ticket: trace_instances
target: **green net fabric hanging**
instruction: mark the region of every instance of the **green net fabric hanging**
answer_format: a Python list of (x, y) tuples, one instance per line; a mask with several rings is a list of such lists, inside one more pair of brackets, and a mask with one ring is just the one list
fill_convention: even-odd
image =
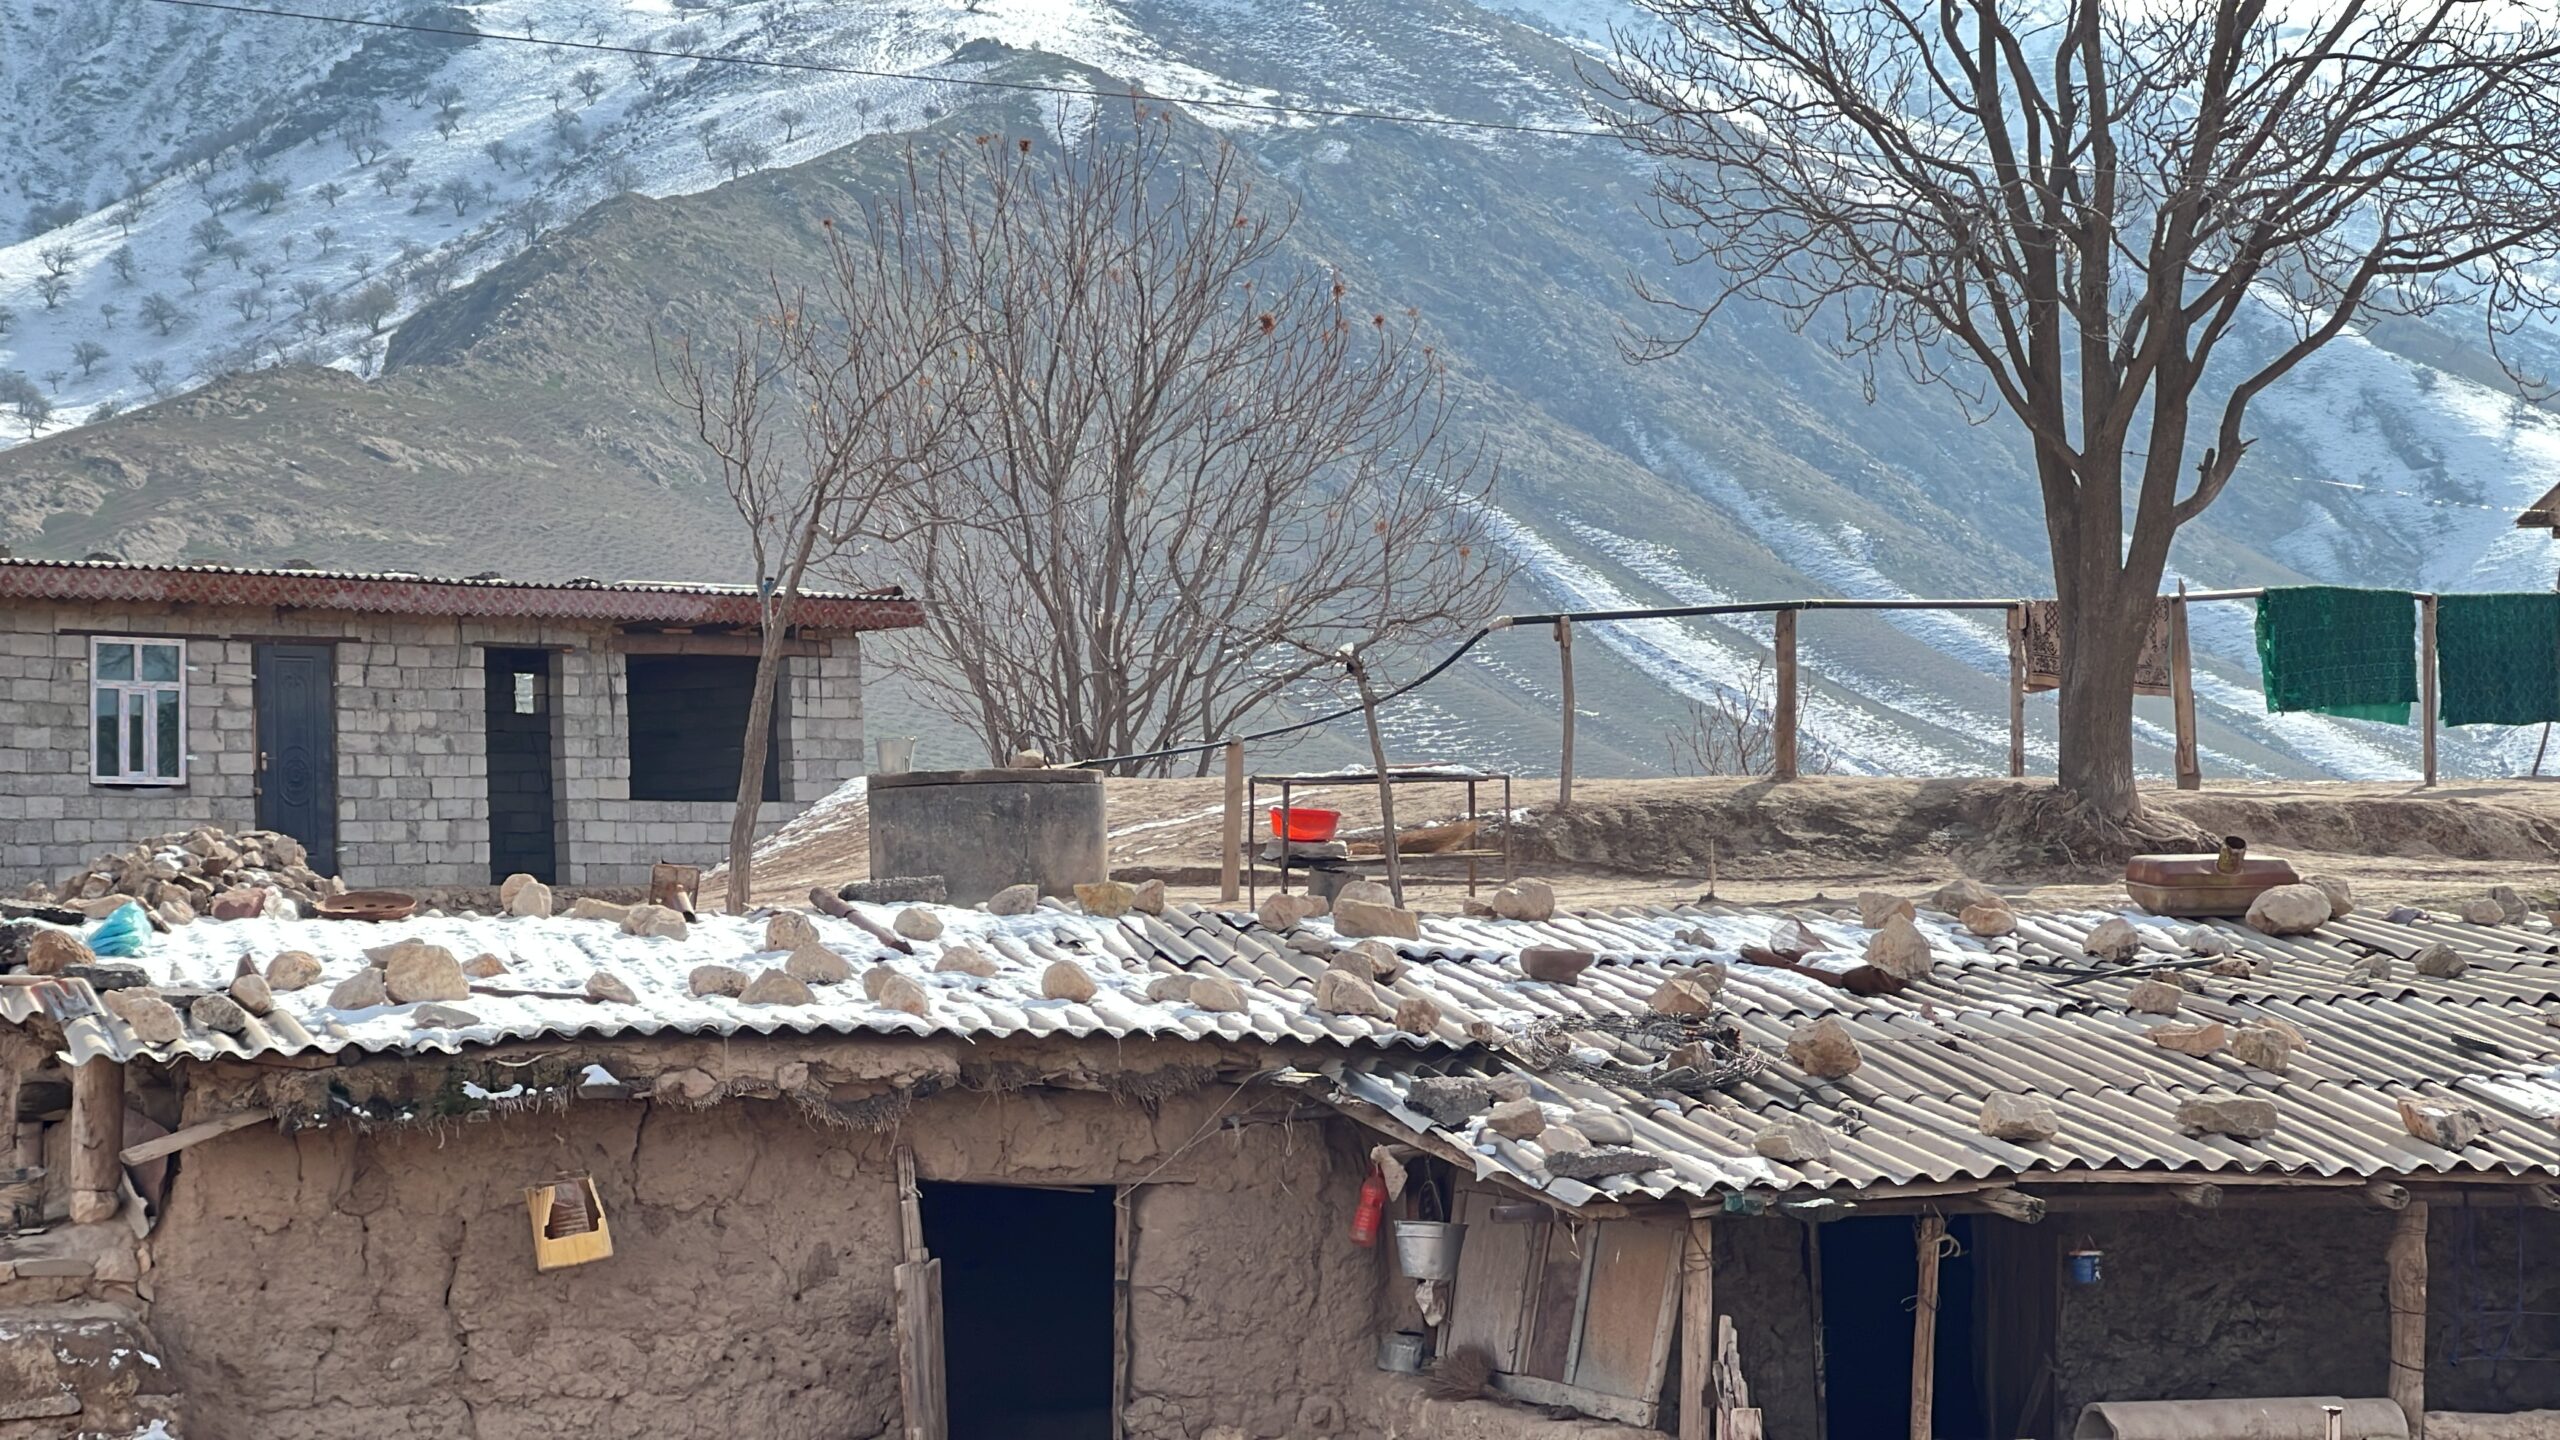
[(2418, 693), (2415, 634), (2415, 597), (2408, 591), (2309, 586), (2269, 589), (2259, 600), (2255, 631), (2269, 712), (2307, 712), (2406, 725)]
[(2437, 651), (2441, 719), (2448, 726), (2479, 724), (2524, 725), (2560, 719), (2560, 593), (2526, 593), (2443, 595), (2438, 602)]

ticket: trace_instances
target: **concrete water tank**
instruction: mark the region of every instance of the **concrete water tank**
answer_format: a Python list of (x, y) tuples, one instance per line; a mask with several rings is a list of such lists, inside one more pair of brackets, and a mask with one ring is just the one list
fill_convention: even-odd
[(974, 904), (1015, 883), (1036, 883), (1043, 894), (1072, 895), (1074, 885), (1108, 879), (1103, 778), (1099, 772), (1073, 769), (983, 769), (872, 775), (867, 782), (870, 868), (872, 876), (944, 876), (950, 904)]

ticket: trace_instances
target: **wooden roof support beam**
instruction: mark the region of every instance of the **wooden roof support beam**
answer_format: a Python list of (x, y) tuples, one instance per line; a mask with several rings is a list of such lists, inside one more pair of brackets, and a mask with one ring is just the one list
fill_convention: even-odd
[(2211, 1183), (2174, 1186), (2170, 1193), (2177, 1203), (2186, 1208), (2199, 1211), (2213, 1211), (2221, 1208), (2226, 1194), (2220, 1185)]
[(2427, 1251), (2428, 1205), (2419, 1201), (2398, 1213), (2387, 1251), (2389, 1327), (2388, 1397), (2399, 1405), (2407, 1419), (2409, 1440), (2424, 1440), (2426, 1416), (2425, 1392), (2428, 1259)]
[(2365, 1186), (2361, 1193), (2366, 1203), (2376, 1209), (2394, 1212), (2405, 1211), (2411, 1203), (2411, 1196), (2407, 1187), (2393, 1182), (2375, 1181)]
[(71, 1136), (73, 1149), (69, 1165), (70, 1218), (74, 1224), (102, 1223), (113, 1218), (120, 1208), (119, 1188), (124, 1169), (118, 1155), (123, 1147), (125, 1080), (122, 1064), (101, 1057), (72, 1067)]
[(1945, 1247), (1945, 1220), (1936, 1214), (1922, 1215), (1916, 1225), (1917, 1295), (1915, 1305), (1910, 1379), (1909, 1440), (1933, 1440), (1935, 1332), (1940, 1288), (1940, 1263)]
[(1714, 1336), (1713, 1276), (1713, 1220), (1704, 1217), (1689, 1219), (1681, 1266), (1680, 1325), (1679, 1440), (1713, 1440), (1711, 1421), (1715, 1403), (1712, 1391)]
[(1986, 1190), (1970, 1198), (1985, 1211), (2020, 1223), (2033, 1224), (2040, 1222), (2048, 1211), (2047, 1201), (2039, 1197), (2006, 1187)]

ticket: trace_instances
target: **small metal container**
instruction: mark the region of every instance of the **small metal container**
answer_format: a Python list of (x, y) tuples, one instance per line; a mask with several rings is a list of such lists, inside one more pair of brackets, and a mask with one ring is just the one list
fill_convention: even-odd
[(1377, 1368), (1391, 1373), (1414, 1374), (1421, 1372), (1426, 1352), (1426, 1337), (1419, 1332), (1401, 1331), (1379, 1338)]
[(1441, 1221), (1398, 1220), (1394, 1227), (1399, 1269), (1406, 1277), (1417, 1280), (1453, 1280), (1456, 1272), (1465, 1228), (1462, 1224)]

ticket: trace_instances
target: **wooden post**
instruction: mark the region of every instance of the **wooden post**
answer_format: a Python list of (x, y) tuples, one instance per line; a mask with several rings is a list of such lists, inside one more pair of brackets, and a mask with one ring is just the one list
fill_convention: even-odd
[(124, 1168), (118, 1154), (123, 1149), (124, 1075), (121, 1063), (95, 1058), (72, 1067), (71, 1127), (73, 1148), (69, 1164), (70, 1218), (76, 1224), (101, 1223), (113, 1218), (120, 1207), (118, 1191)]
[(2201, 782), (2188, 608), (2183, 580), (2179, 581), (2177, 597), (2171, 602), (2168, 629), (2175, 743), (2174, 766), (2177, 789), (2200, 790)]
[(1223, 843), (1221, 902), (1232, 904), (1239, 899), (1243, 848), (1246, 829), (1244, 751), (1241, 742), (1230, 741), (1225, 747)]
[[(2438, 596), (2429, 594), (2420, 596), (2420, 698), (2423, 762), (2423, 786), (2431, 787), (2437, 784), (2437, 628)], [(2418, 1440), (2414, 1428), (2411, 1440)]]
[(2009, 664), (2008, 689), (2009, 724), (2009, 777), (2022, 779), (2025, 774), (2026, 621), (2027, 607), (2022, 603), (2006, 611)]
[(1917, 1292), (1911, 1362), (1909, 1440), (1933, 1440), (1935, 1331), (1939, 1296), (1939, 1269), (1945, 1231), (1944, 1218), (1934, 1214), (1922, 1216), (1916, 1226)]
[(1559, 648), (1562, 704), (1559, 785), (1557, 808), (1561, 810), (1570, 807), (1574, 772), (1575, 702), (1571, 622), (1560, 617), (1554, 623), (1554, 635)]
[(1110, 1440), (1124, 1440), (1131, 1358), (1131, 1282), (1136, 1232), (1133, 1207), (1143, 1187), (1134, 1185), (1121, 1187), (1115, 1198), (1114, 1287), (1114, 1344)]
[(2427, 1250), (2428, 1204), (2415, 1200), (2395, 1216), (2393, 1233), (2387, 1250), (2390, 1364), (2387, 1395), (2406, 1415), (2410, 1440), (2424, 1440), (2428, 1255)]
[(1797, 610), (1781, 608), (1774, 616), (1773, 654), (1776, 670), (1774, 754), (1774, 778), (1783, 781), (1798, 779), (1798, 681), (1796, 657)]
[(946, 1368), (944, 1354), (939, 1260), (931, 1258), (924, 1242), (916, 1168), (911, 1149), (900, 1145), (895, 1156), (904, 1261), (893, 1268), (895, 1334), (905, 1440), (948, 1440)]
[(1712, 1218), (1690, 1218), (1681, 1269), (1679, 1440), (1714, 1440), (1711, 1422), (1715, 1402), (1712, 1383), (1715, 1345), (1712, 1274), (1713, 1267)]

